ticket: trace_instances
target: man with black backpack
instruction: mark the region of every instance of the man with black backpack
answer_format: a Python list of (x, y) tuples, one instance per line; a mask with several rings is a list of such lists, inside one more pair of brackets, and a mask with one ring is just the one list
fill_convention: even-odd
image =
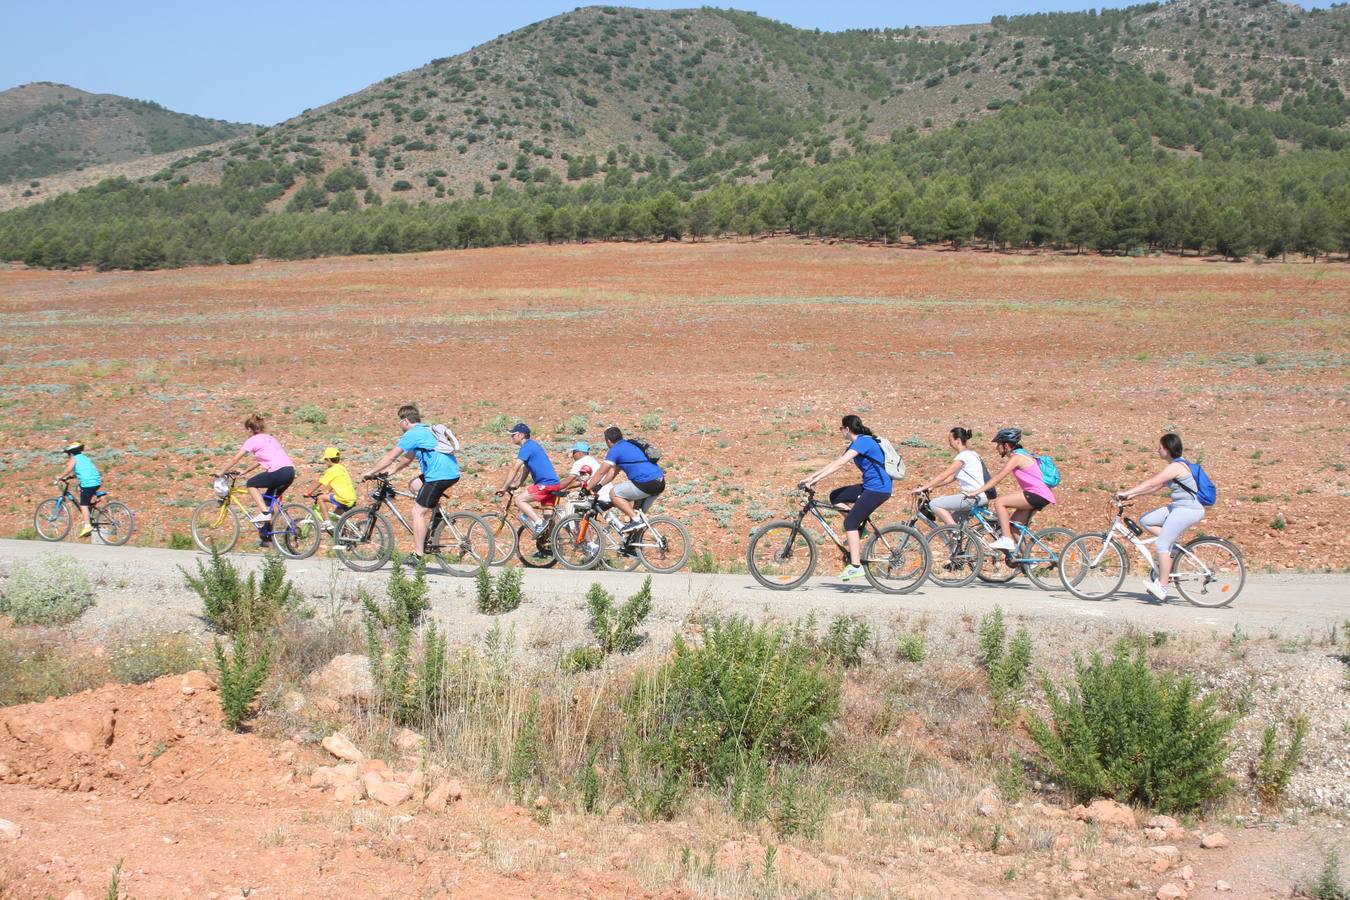
[[(621, 429), (612, 425), (603, 432), (609, 449), (598, 471), (591, 479), (590, 488), (598, 491), (601, 501), (612, 503), (629, 521), (622, 531), (628, 531), (640, 527), (635, 505), (645, 512), (649, 510), (657, 497), (666, 489), (664, 471), (657, 463), (661, 455), (653, 446), (637, 439), (625, 439)], [(621, 470), (627, 477), (628, 481), (615, 485), (613, 481)]]

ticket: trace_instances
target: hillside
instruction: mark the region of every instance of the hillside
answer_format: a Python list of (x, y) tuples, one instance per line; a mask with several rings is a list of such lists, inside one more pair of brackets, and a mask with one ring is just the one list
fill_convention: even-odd
[(1350, 6), (1316, 11), (1251, 0), (1182, 0), (1107, 12), (998, 17), (987, 26), (824, 33), (803, 31), (746, 13), (712, 10), (658, 12), (607, 7), (582, 9), (504, 36), (458, 57), (439, 60), (240, 140), (208, 145), (147, 176), (105, 167), (109, 179), (75, 193), (0, 216), (0, 257), (46, 266), (144, 267), (561, 240), (668, 238), (784, 231), (828, 237), (1008, 244), (1131, 252), (1141, 249), (1317, 254), (1350, 249), (1350, 222), (1341, 208), (1350, 171), (1349, 104), (1341, 90), (1350, 62)]
[(493, 40), (465, 54), (437, 60), (282, 123), (261, 136), (185, 158), (160, 178), (213, 182), (227, 159), (270, 159), (319, 177), (343, 166), (358, 174), (340, 183), (364, 184), (385, 199), (400, 195), (412, 200), (461, 196), (499, 181), (585, 180), (609, 160), (638, 173), (679, 174), (694, 184), (716, 176), (755, 179), (764, 163), (785, 159), (815, 163), (909, 127), (927, 131), (990, 114), (1052, 77), (1107, 71), (1127, 62), (1165, 78), (1184, 93), (1291, 112), (1323, 125), (1342, 126), (1350, 109), (1340, 90), (1350, 76), (1350, 7), (1308, 11), (1278, 3), (1246, 0), (1183, 0), (1107, 12), (998, 17), (989, 25), (823, 33), (792, 28), (748, 13), (708, 9), (669, 12), (593, 6), (547, 20)]
[[(92, 94), (64, 85), (40, 81), (0, 92), (0, 183), (39, 179), (47, 175), (111, 163), (121, 163), (156, 154), (164, 154), (253, 133), (254, 127), (173, 112), (154, 103), (107, 94)], [(31, 187), (33, 197), (44, 195), (41, 184)]]

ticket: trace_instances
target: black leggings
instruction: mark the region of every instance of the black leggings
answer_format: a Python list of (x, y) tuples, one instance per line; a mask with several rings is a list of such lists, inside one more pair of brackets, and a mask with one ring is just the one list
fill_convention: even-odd
[(288, 466), (271, 471), (258, 473), (247, 480), (246, 487), (260, 489), (279, 498), (295, 479), (295, 471), (293, 467)]
[(891, 497), (890, 493), (865, 490), (860, 483), (835, 489), (829, 494), (830, 504), (852, 503), (852, 507), (844, 519), (844, 531), (860, 531), (863, 524), (870, 515)]

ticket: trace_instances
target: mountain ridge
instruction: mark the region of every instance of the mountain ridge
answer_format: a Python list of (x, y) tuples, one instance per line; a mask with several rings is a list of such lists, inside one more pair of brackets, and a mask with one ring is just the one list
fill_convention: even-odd
[(253, 133), (254, 126), (174, 112), (154, 102), (107, 94), (93, 93), (55, 82), (30, 82), (0, 92), (0, 184), (37, 179), (79, 168), (131, 161), (153, 155), (168, 153)]

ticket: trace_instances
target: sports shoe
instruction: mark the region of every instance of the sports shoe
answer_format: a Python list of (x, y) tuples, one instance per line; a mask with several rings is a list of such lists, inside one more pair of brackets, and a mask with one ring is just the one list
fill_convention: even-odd
[(328, 522), (324, 522), (322, 526), (322, 530), (326, 533), (333, 533), (334, 529), (334, 524), (330, 521)]
[(863, 567), (851, 565), (846, 566), (839, 576), (841, 581), (849, 581), (864, 577), (865, 573)]
[(272, 517), (270, 513), (260, 513), (250, 517), (249, 521), (254, 524), (263, 524), (271, 521)]
[(93, 528), (90, 526), (84, 526), (80, 532), (79, 537), (85, 537), (90, 536), (93, 532)]
[(1012, 551), (1016, 549), (1016, 544), (1012, 539), (1005, 537), (1001, 537), (989, 545), (991, 549), (995, 550)]
[(539, 536), (544, 532), (547, 526), (543, 520), (538, 522), (532, 522), (528, 525), (534, 535)]
[(630, 521), (619, 528), (619, 533), (624, 534), (638, 530), (647, 526), (647, 522), (643, 519), (639, 518)]
[(1147, 592), (1159, 601), (1166, 601), (1168, 594), (1167, 590), (1157, 579), (1147, 579), (1143, 581), (1143, 585)]

